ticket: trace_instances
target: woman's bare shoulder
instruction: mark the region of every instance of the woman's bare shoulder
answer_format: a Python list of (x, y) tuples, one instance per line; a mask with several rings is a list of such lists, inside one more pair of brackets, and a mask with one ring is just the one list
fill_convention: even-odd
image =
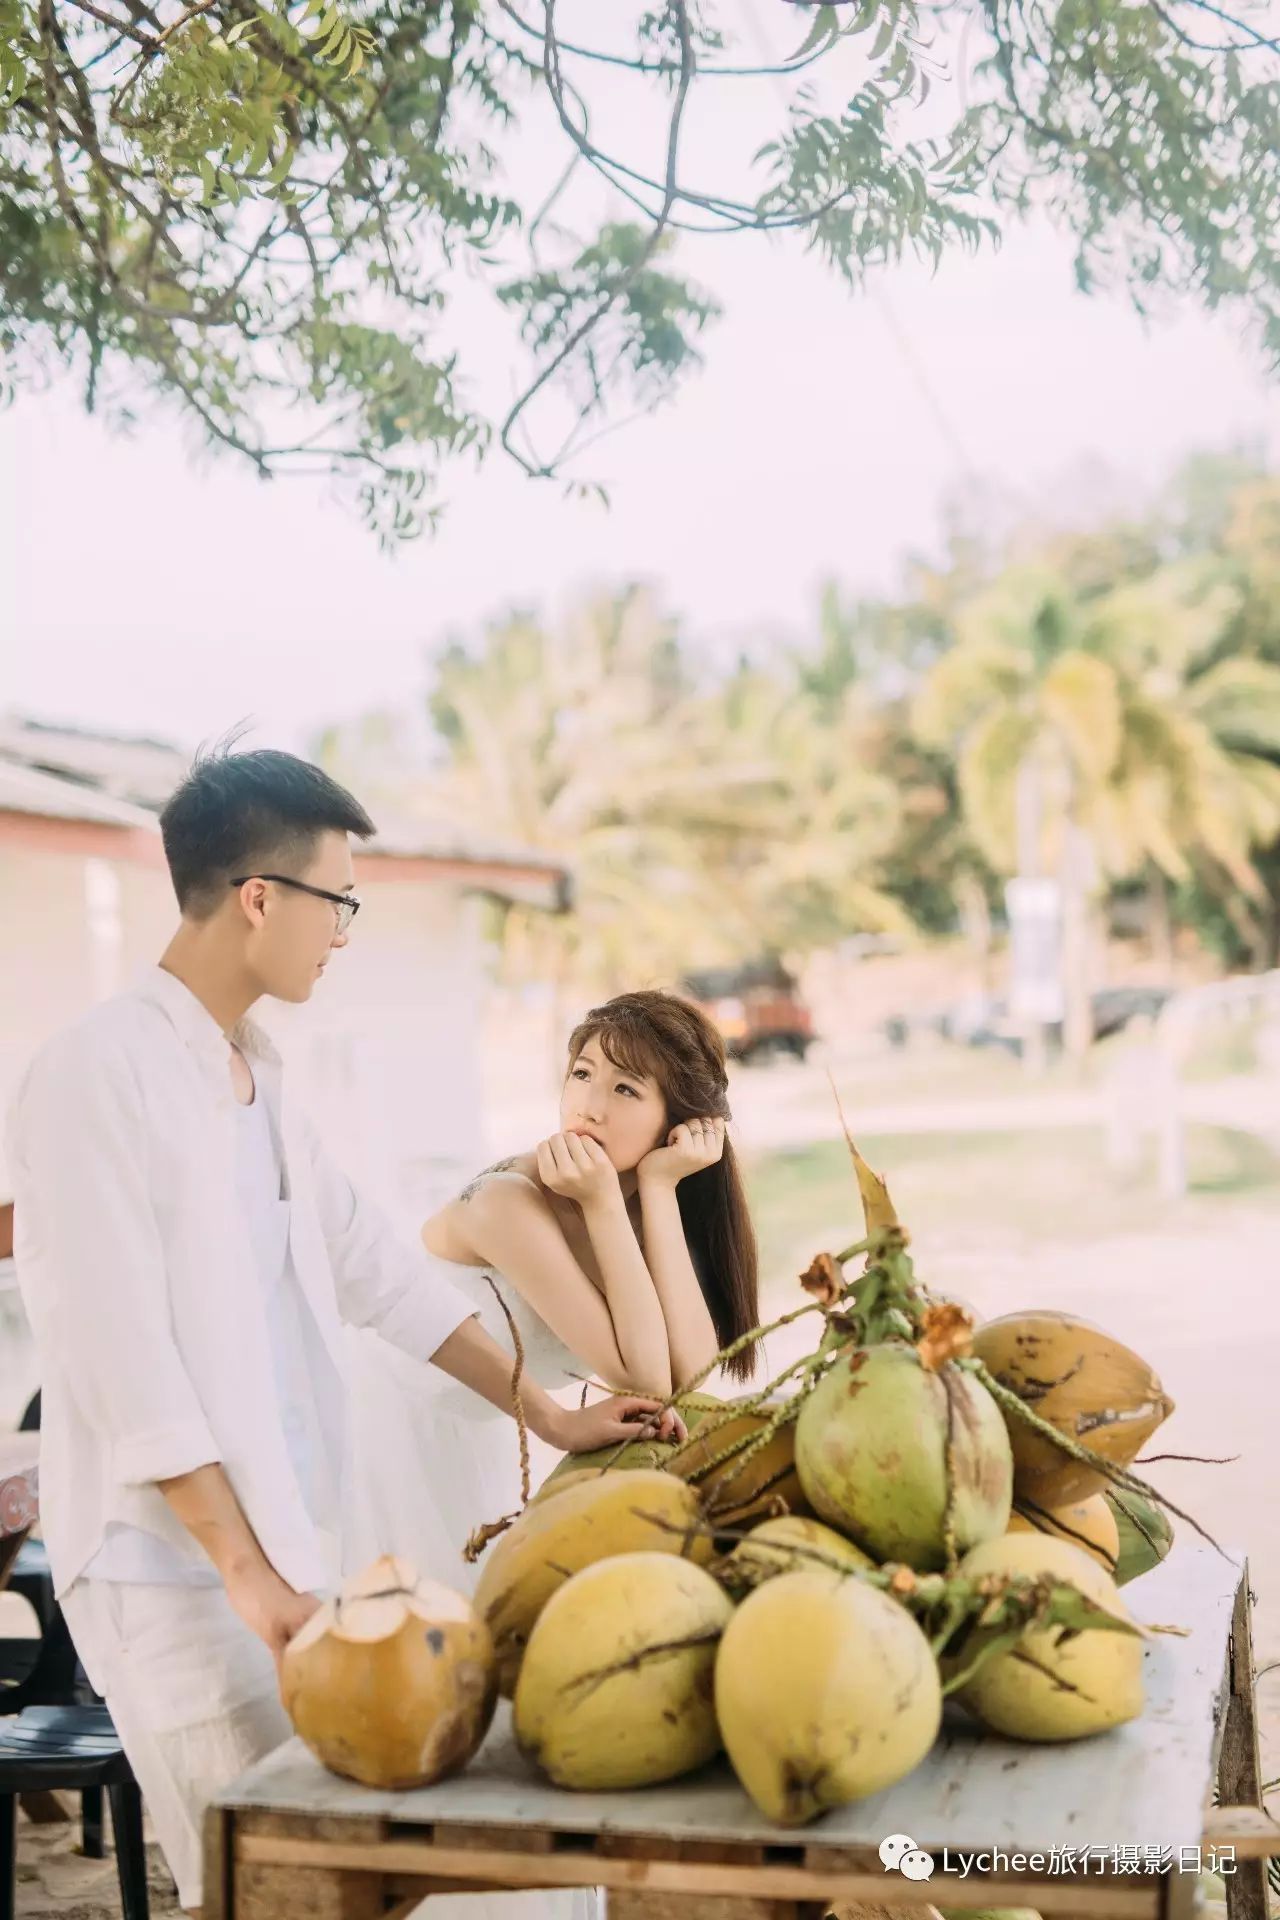
[(469, 1264), (483, 1263), (484, 1254), (476, 1243), (473, 1230), (493, 1215), (493, 1210), (515, 1205), (523, 1207), (545, 1198), (537, 1173), (536, 1153), (512, 1155), (480, 1171), (424, 1224), (421, 1236), (428, 1251), (444, 1258)]
[(508, 1191), (531, 1187), (541, 1196), (543, 1190), (538, 1173), (536, 1152), (530, 1152), (515, 1155), (499, 1161), (479, 1173), (463, 1187), (452, 1204), (458, 1206), (470, 1205), (483, 1190), (496, 1192), (504, 1189)]

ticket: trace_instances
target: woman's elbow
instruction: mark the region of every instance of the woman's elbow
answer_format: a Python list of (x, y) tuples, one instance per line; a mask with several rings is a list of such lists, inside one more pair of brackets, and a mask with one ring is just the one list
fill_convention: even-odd
[(622, 1383), (621, 1391), (665, 1401), (670, 1398), (673, 1386), (671, 1370), (669, 1365), (665, 1368), (653, 1365), (628, 1366), (621, 1369), (618, 1376)]

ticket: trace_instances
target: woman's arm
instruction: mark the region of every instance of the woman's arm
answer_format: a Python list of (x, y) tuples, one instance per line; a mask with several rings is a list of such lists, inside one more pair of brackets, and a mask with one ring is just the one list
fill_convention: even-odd
[(630, 1221), (615, 1170), (595, 1142), (561, 1136), (538, 1150), (543, 1183), (580, 1204), (604, 1287), (603, 1296), (575, 1258), (544, 1194), (522, 1175), (503, 1173), (491, 1175), (467, 1200), (464, 1231), (472, 1257), (494, 1267), (518, 1290), (555, 1334), (609, 1385), (666, 1398), (673, 1383), (665, 1317)]
[(676, 1191), (680, 1179), (716, 1162), (723, 1151), (724, 1123), (715, 1119), (682, 1124), (671, 1131), (666, 1144), (647, 1155), (637, 1169), (644, 1235), (645, 1257), (663, 1313), (668, 1339), (673, 1385), (679, 1388), (703, 1373), (713, 1360), (720, 1344), (688, 1249)]
[[(672, 1409), (663, 1409), (653, 1396), (615, 1395), (580, 1409), (565, 1409), (525, 1373), (519, 1382), (519, 1394), (528, 1427), (535, 1435), (563, 1453), (586, 1451), (652, 1434), (679, 1442), (688, 1436), (682, 1422)], [(513, 1363), (473, 1321), (468, 1321), (454, 1331), (432, 1357), (432, 1363), (509, 1415), (513, 1411)]]

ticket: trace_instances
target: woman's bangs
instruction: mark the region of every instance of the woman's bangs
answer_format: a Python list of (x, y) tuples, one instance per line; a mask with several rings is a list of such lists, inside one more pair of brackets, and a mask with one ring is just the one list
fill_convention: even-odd
[(649, 1080), (660, 1086), (659, 1062), (656, 1050), (651, 1043), (646, 1045), (644, 1037), (628, 1026), (618, 1024), (599, 1027), (585, 1037), (582, 1043), (583, 1048), (592, 1037), (597, 1040), (605, 1056), (614, 1067), (636, 1079)]

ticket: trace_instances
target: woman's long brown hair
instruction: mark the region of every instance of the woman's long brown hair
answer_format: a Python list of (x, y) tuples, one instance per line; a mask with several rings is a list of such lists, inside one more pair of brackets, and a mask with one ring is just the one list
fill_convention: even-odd
[[(714, 1025), (695, 1005), (658, 989), (626, 993), (587, 1013), (569, 1038), (569, 1070), (590, 1040), (597, 1039), (606, 1057), (621, 1070), (654, 1079), (664, 1097), (669, 1129), (699, 1116), (730, 1120), (724, 1045)], [(759, 1324), (757, 1246), (736, 1155), (726, 1136), (720, 1161), (682, 1179), (676, 1190), (687, 1246), (722, 1349)], [(742, 1381), (750, 1378), (757, 1360), (754, 1344), (727, 1363), (726, 1371)]]

